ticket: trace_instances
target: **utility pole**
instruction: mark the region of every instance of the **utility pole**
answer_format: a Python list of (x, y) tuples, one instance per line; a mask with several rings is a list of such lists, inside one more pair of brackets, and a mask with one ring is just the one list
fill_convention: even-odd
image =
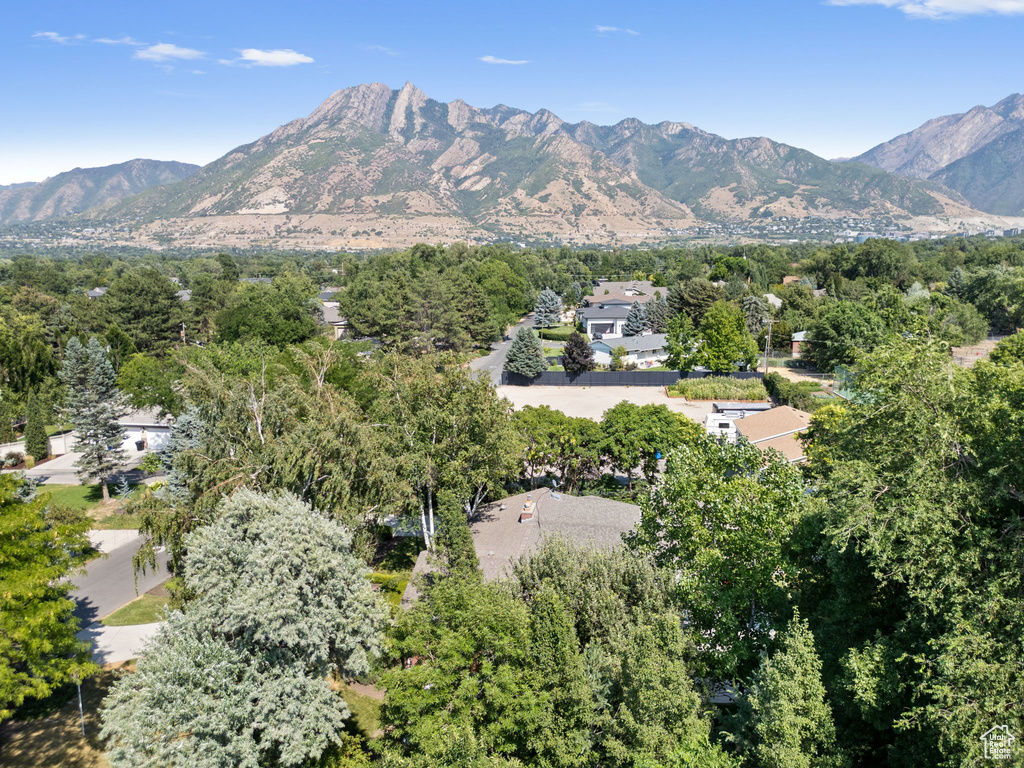
[(765, 350), (764, 354), (765, 374), (766, 376), (768, 372), (768, 365), (769, 353), (771, 337), (772, 326), (773, 322), (769, 322), (768, 327), (768, 332), (766, 336)]

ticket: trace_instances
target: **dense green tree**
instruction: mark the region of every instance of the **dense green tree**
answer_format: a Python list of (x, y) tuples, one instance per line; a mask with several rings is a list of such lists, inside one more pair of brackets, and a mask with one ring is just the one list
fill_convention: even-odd
[(685, 313), (695, 325), (699, 325), (707, 311), (717, 302), (725, 299), (725, 291), (703, 278), (693, 278), (675, 288), (669, 290), (667, 302), (672, 315), (677, 317)]
[(623, 336), (635, 336), (640, 334), (647, 330), (648, 324), (648, 320), (644, 306), (637, 301), (634, 301), (627, 315), (623, 328)]
[(330, 744), (341, 744), (348, 709), (343, 698), (331, 690), (327, 676), (366, 674), (378, 649), (387, 611), (366, 578), (367, 571), (350, 549), (351, 537), (345, 529), (288, 494), (269, 496), (241, 490), (223, 504), (217, 521), (198, 529), (188, 540), (189, 558), (182, 578), (191, 597), (186, 614), (176, 612), (138, 663), (137, 671), (118, 680), (104, 704), (102, 733), (110, 745), (108, 756), (114, 767), (260, 765), (300, 766), (318, 758)]
[(217, 254), (216, 258), (221, 270), (220, 278), (224, 281), (230, 283), (236, 283), (240, 277), (240, 271), (234, 259), (228, 253)]
[(602, 462), (602, 447), (604, 436), (599, 425), (591, 419), (570, 417), (547, 406), (526, 406), (512, 414), (513, 423), (525, 439), (524, 462), (526, 479), (533, 485), (538, 475), (550, 470), (558, 475), (561, 489), (571, 492), (596, 473)]
[(624, 361), (628, 354), (628, 350), (622, 345), (617, 345), (612, 349), (610, 357), (611, 358), (609, 367), (611, 371), (620, 371), (624, 369), (626, 365)]
[(698, 438), (704, 432), (692, 420), (668, 410), (667, 406), (650, 404), (639, 406), (624, 400), (604, 413), (601, 424), (604, 435), (603, 452), (613, 469), (623, 472), (631, 484), (634, 470), (639, 468), (649, 482), (653, 482), (658, 469), (658, 454), (665, 454), (671, 449)]
[[(181, 339), (182, 304), (177, 295), (177, 286), (164, 274), (154, 269), (143, 269), (128, 272), (112, 282), (106, 294), (96, 301), (109, 315), (111, 319), (129, 338), (136, 350), (143, 352), (156, 352), (164, 350)], [(117, 341), (119, 346), (115, 358), (129, 354), (135, 350), (126, 350), (118, 334)]]
[(46, 429), (47, 415), (46, 408), (36, 393), (32, 392), (29, 396), (26, 411), (26, 423), (24, 431), (25, 452), (38, 462), (48, 457), (50, 453), (49, 446), (49, 440)]
[(831, 371), (838, 365), (849, 365), (854, 361), (858, 352), (870, 351), (881, 341), (885, 334), (884, 324), (876, 312), (861, 304), (848, 301), (841, 301), (827, 307), (809, 331), (806, 357), (812, 360), (820, 371)]
[(290, 274), (276, 278), (271, 285), (260, 283), (244, 284), (229, 297), (228, 305), (215, 317), (218, 341), (260, 340), (279, 347), (302, 342), (318, 334), (317, 315), (319, 307), (315, 300), (317, 294), (316, 287), (304, 276)]
[(697, 334), (688, 315), (682, 314), (670, 319), (668, 326), (668, 333), (666, 341), (666, 350), (669, 354), (665, 365), (684, 373), (693, 370), (699, 363)]
[(547, 328), (559, 325), (561, 321), (562, 302), (558, 294), (547, 287), (538, 294), (534, 312), (534, 326), (540, 328)]
[(1003, 365), (1009, 365), (1013, 363), (1024, 363), (1024, 331), (1018, 331), (1018, 332), (1000, 341), (991, 352), (989, 356), (989, 361)]
[(175, 414), (181, 411), (182, 403), (179, 381), (181, 368), (174, 361), (161, 360), (145, 353), (135, 353), (123, 362), (117, 375), (116, 385), (130, 400), (135, 409), (158, 408), (162, 413)]
[(84, 564), (90, 547), (86, 533), (90, 522), (84, 517), (57, 517), (48, 513), (48, 497), (44, 495), (27, 502), (18, 499), (20, 481), (13, 474), (0, 475), (0, 722), (12, 716), (12, 711), (28, 699), (43, 699), (65, 682), (82, 679), (98, 670), (91, 662), (89, 644), (77, 640), (78, 622), (73, 615), (74, 603), (67, 595), (74, 587), (68, 578)]
[(717, 302), (705, 313), (699, 328), (700, 341), (696, 358), (710, 370), (717, 373), (724, 373), (736, 370), (737, 365), (745, 364), (752, 367), (756, 362), (757, 351), (754, 341), (747, 329), (743, 313), (733, 305), (725, 302)]
[(548, 365), (543, 352), (543, 347), (535, 332), (531, 328), (521, 327), (509, 348), (504, 365), (504, 370), (532, 378), (547, 370)]
[(65, 409), (69, 420), (76, 428), (76, 440), (73, 450), (81, 455), (76, 463), (79, 476), (88, 481), (101, 484), (104, 501), (109, 499), (109, 478), (125, 466), (126, 458), (122, 445), (126, 433), (117, 420), (127, 413), (125, 398), (116, 386), (115, 375), (103, 347), (96, 338), (91, 338), (87, 347), (74, 338), (68, 343), (61, 373), (61, 380), (65, 388)]
[(490, 492), (515, 475), (522, 451), (521, 437), (511, 423), (511, 403), (498, 397), (490, 383), (482, 378), (476, 378), (451, 355), (424, 356), (414, 359), (390, 353), (378, 362), (372, 374), (372, 380), (379, 395), (370, 408), (370, 415), (382, 442), (384, 454), (394, 457), (396, 482), (393, 489), (402, 499), (403, 512), (419, 518), (425, 546), (429, 549), (436, 531), (435, 514), (441, 493), (446, 493), (468, 518), (473, 515)]
[(120, 371), (121, 367), (137, 350), (133, 341), (116, 323), (112, 323), (107, 329), (104, 338), (107, 347), (108, 357), (116, 372)]
[(788, 613), (787, 588), (794, 578), (794, 567), (786, 554), (790, 539), (804, 512), (804, 487), (798, 470), (777, 456), (767, 455), (745, 441), (735, 445), (722, 444), (704, 433), (690, 437), (680, 448), (669, 453), (663, 479), (642, 504), (641, 526), (629, 539), (633, 547), (652, 554), (659, 564), (677, 570), (681, 604), (687, 606), (697, 630), (715, 638), (702, 653), (703, 672), (726, 678), (747, 673), (755, 666), (758, 654), (769, 646), (772, 632), (784, 624)]
[(835, 726), (822, 679), (821, 662), (815, 650), (814, 638), (806, 621), (796, 615), (780, 638), (777, 651), (763, 659), (748, 689), (740, 698), (740, 711), (744, 720), (745, 736), (736, 740), (743, 748), (750, 764), (767, 768), (838, 768), (846, 763), (838, 752)]
[(566, 372), (575, 375), (594, 370), (595, 366), (593, 349), (580, 332), (573, 332), (567, 339), (562, 351), (562, 364)]

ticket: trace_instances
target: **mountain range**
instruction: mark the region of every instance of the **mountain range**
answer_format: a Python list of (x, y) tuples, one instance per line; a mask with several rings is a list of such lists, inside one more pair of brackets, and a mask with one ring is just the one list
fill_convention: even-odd
[(108, 216), (145, 220), (144, 236), (196, 245), (217, 242), (259, 243), (301, 232), (319, 234), (325, 241), (370, 246), (405, 241), (505, 235), (580, 242), (634, 241), (707, 222), (740, 222), (755, 217), (853, 216), (897, 219), (915, 216), (953, 216), (973, 213), (960, 198), (932, 181), (907, 178), (858, 163), (833, 163), (803, 150), (760, 137), (728, 140), (685, 123), (663, 122), (652, 126), (630, 118), (611, 126), (566, 122), (545, 109), (534, 113), (501, 105), (483, 110), (459, 100), (445, 103), (431, 99), (409, 82), (399, 90), (374, 82), (337, 91), (307, 117), (293, 121), (250, 144), (239, 147), (179, 183), (156, 188), (109, 208)]
[(854, 160), (908, 177), (935, 181), (960, 194), (974, 207), (993, 214), (1017, 216), (1024, 214), (1024, 95), (1013, 94), (991, 107), (977, 106), (967, 112), (931, 119), (916, 129), (877, 146)]
[(641, 242), (711, 224), (724, 226), (771, 219), (866, 219), (879, 224), (977, 218), (981, 210), (1004, 214), (1020, 212), (1013, 201), (1019, 187), (1024, 207), (1024, 97), (1012, 96), (992, 107), (937, 119), (849, 161), (835, 162), (765, 137), (726, 139), (681, 121), (647, 124), (631, 118), (610, 126), (566, 122), (545, 109), (534, 113), (502, 105), (489, 108), (433, 100), (409, 82), (398, 91), (378, 82), (338, 90), (307, 116), (293, 121), (203, 167), (138, 160), (102, 169), (78, 169), (37, 184), (0, 189), (0, 221), (29, 220), (84, 211), (89, 218), (117, 222), (139, 243), (173, 242), (182, 246), (386, 247), (419, 241), (490, 240), (499, 237), (594, 244)]
[(199, 166), (180, 162), (136, 159), (119, 164), (93, 168), (77, 168), (57, 175), (38, 183), (24, 183), (0, 187), (0, 224), (41, 220), (74, 214), (132, 196), (151, 187), (181, 180), (199, 170)]

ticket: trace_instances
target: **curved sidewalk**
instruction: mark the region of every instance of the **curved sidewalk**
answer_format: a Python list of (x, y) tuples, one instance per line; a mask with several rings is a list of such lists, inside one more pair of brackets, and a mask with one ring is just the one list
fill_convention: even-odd
[(116, 663), (138, 658), (147, 640), (156, 635), (165, 622), (147, 624), (122, 626), (107, 626), (97, 623), (77, 633), (78, 639), (90, 642), (93, 647), (92, 656), (94, 661), (99, 664)]

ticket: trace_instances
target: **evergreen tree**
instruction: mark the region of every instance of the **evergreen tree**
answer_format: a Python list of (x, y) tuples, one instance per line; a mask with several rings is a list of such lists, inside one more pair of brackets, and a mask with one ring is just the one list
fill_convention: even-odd
[(543, 347), (535, 332), (531, 328), (523, 327), (518, 332), (509, 350), (504, 366), (506, 371), (532, 378), (547, 370), (547, 363), (543, 353)]
[(649, 330), (654, 333), (665, 333), (669, 322), (669, 309), (667, 301), (656, 293), (654, 298), (647, 301), (644, 306), (647, 318), (647, 325)]
[(806, 622), (796, 614), (782, 637), (780, 649), (762, 662), (748, 693), (741, 702), (741, 715), (746, 715), (746, 738), (740, 743), (747, 743), (755, 764), (764, 768), (837, 768), (845, 764), (837, 750), (836, 731), (821, 674), (821, 662), (815, 650), (813, 637)]
[(109, 500), (108, 479), (125, 466), (126, 456), (121, 446), (126, 434), (118, 422), (119, 418), (127, 413), (124, 396), (115, 385), (115, 374), (98, 339), (91, 338), (86, 348), (76, 337), (67, 344), (61, 379), (66, 388), (65, 405), (69, 420), (76, 426), (77, 438), (73, 451), (82, 454), (76, 463), (81, 479), (101, 484), (104, 501)]
[(6, 443), (15, 441), (15, 434), (13, 426), (13, 410), (10, 399), (10, 393), (0, 393), (0, 443)]
[(583, 292), (582, 287), (578, 281), (574, 281), (570, 287), (569, 293), (567, 298), (571, 301), (573, 307), (579, 306), (583, 298)]
[(26, 453), (31, 456), (38, 462), (49, 456), (49, 441), (45, 428), (47, 419), (45, 409), (42, 403), (35, 392), (30, 392), (28, 399), (24, 436)]
[(705, 313), (717, 302), (725, 299), (725, 291), (720, 287), (703, 278), (692, 278), (678, 286), (670, 289), (668, 295), (668, 303), (672, 316), (678, 316), (685, 313), (695, 325), (700, 323)]
[(740, 306), (744, 315), (747, 329), (751, 334), (756, 335), (772, 321), (772, 309), (768, 302), (759, 296), (752, 294), (748, 294), (741, 299)]
[(545, 328), (557, 326), (561, 321), (562, 303), (559, 295), (549, 288), (546, 288), (539, 293), (535, 307), (534, 327)]
[(643, 306), (638, 301), (634, 301), (626, 318), (623, 330), (623, 336), (635, 336), (644, 332), (647, 328), (648, 322), (646, 313)]
[(594, 370), (595, 366), (593, 349), (579, 332), (573, 332), (568, 338), (562, 352), (562, 363), (566, 372), (575, 375)]

